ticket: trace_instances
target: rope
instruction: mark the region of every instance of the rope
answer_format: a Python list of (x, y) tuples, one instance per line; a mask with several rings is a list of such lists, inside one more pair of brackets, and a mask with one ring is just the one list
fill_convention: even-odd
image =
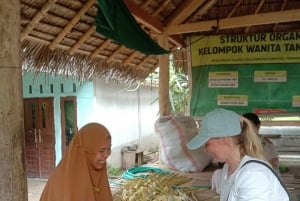
[(139, 178), (145, 178), (149, 176), (149, 172), (151, 173), (168, 174), (170, 173), (170, 171), (161, 169), (156, 167), (142, 166), (138, 166), (136, 167), (130, 168), (125, 171), (122, 175), (122, 178), (132, 180), (130, 179)]
[[(151, 173), (165, 174), (169, 174), (172, 173), (168, 170), (161, 169), (156, 167), (142, 166), (138, 166), (136, 167), (130, 168), (125, 171), (122, 175), (122, 178), (125, 179), (132, 180), (130, 179), (141, 178), (147, 178), (150, 174)], [(183, 189), (187, 188), (189, 189), (202, 188), (209, 189), (212, 187), (209, 185), (194, 185), (190, 186), (172, 186), (172, 187), (174, 190), (179, 189)]]

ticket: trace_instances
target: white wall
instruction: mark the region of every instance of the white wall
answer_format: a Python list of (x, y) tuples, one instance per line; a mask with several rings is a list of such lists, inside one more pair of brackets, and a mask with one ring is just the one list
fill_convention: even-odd
[(121, 156), (121, 148), (124, 146), (129, 146), (135, 144), (137, 144), (146, 150), (150, 148), (154, 148), (159, 146), (159, 140), (158, 135), (154, 133), (154, 124), (158, 116), (159, 109), (158, 106), (158, 89), (154, 87), (144, 86), (140, 86), (137, 90), (133, 90), (136, 86), (129, 88), (124, 85), (108, 82), (108, 83), (103, 80), (94, 80), (94, 109), (92, 113), (92, 119), (104, 125), (110, 132), (112, 136), (112, 154), (108, 160), (108, 163), (115, 167), (120, 168), (122, 163)]

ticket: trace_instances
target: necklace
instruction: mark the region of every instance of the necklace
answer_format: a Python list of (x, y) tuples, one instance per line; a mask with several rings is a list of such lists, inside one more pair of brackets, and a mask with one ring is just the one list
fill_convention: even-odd
[[(95, 193), (99, 193), (100, 191), (100, 187), (99, 189), (100, 183), (100, 179), (98, 175), (96, 174), (100, 174), (97, 172), (93, 172), (93, 170), (89, 168), (89, 173), (91, 182), (93, 186), (93, 189)], [(96, 176), (93, 176), (91, 175), (95, 175)], [(98, 183), (98, 185), (95, 184)]]
[(98, 189), (100, 188), (94, 185), (94, 191), (97, 193), (99, 193), (100, 190)]

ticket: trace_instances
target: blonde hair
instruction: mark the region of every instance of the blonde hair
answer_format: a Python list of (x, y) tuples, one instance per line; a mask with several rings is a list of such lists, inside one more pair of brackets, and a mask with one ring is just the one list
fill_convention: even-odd
[(242, 129), (241, 134), (233, 137), (236, 142), (240, 147), (240, 151), (241, 157), (245, 156), (246, 155), (257, 158), (262, 160), (266, 160), (265, 159), (263, 155), (263, 150), (261, 140), (260, 140), (258, 135), (257, 134), (257, 130), (256, 128), (251, 121), (244, 117), (241, 117), (241, 125)]

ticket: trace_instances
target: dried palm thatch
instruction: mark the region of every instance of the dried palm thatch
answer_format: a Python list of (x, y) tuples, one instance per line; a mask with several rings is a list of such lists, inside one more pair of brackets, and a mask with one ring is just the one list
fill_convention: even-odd
[(61, 49), (50, 50), (47, 46), (39, 43), (29, 42), (28, 41), (22, 44), (23, 62), (23, 71), (26, 72), (32, 71), (43, 72), (47, 72), (51, 74), (59, 74), (61, 75), (77, 77), (79, 81), (90, 80), (94, 78), (104, 78), (108, 80), (115, 80), (127, 83), (138, 81), (148, 76), (149, 72), (141, 68), (138, 69), (131, 65), (124, 67), (120, 62), (114, 61), (108, 62), (104, 59), (98, 58), (92, 59), (87, 55), (77, 53), (71, 56), (68, 52)]
[[(104, 77), (107, 79), (128, 82), (142, 81), (159, 66), (159, 56), (145, 54), (128, 48), (106, 38), (96, 31), (94, 23), (98, 8), (97, 0), (21, 0), (21, 36), (23, 59), (23, 67), (24, 71), (48, 72), (54, 74), (61, 74), (67, 76), (76, 76), (80, 80), (86, 80), (95, 77)], [(299, 31), (300, 25), (300, 0), (294, 0), (123, 0), (128, 8), (144, 30), (157, 42), (159, 35), (166, 34), (168, 38), (169, 49), (173, 52), (170, 57), (175, 68), (181, 68), (186, 72), (190, 60), (188, 52), (189, 48), (188, 39), (190, 35), (195, 34), (209, 35), (216, 34), (251, 34), (261, 32), (280, 32)]]

